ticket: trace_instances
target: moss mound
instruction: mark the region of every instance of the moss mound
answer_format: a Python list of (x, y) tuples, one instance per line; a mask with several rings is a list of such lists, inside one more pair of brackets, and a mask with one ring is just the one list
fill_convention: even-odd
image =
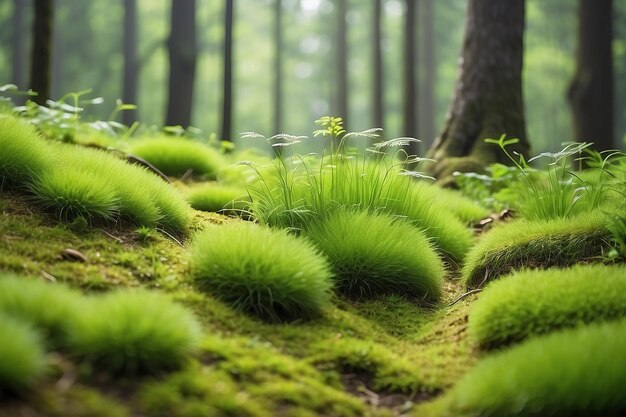
[(403, 220), (387, 214), (376, 214), (351, 210), (339, 210), (306, 231), (306, 236), (312, 240), (329, 259), (332, 265), (338, 290), (349, 296), (359, 298), (391, 293), (407, 295), (431, 303), (437, 302), (441, 293), (441, 284), (444, 272), (442, 263), (425, 233)]
[(626, 268), (617, 266), (585, 265), (562, 270), (555, 269), (520, 272), (493, 283), (485, 290), (471, 310), (469, 318), (469, 334), (483, 348), (492, 348), (521, 341), (531, 336), (550, 332), (561, 328), (574, 327), (581, 324), (626, 317)]
[(225, 186), (216, 184), (206, 184), (191, 191), (186, 199), (194, 209), (211, 212), (215, 212), (241, 214), (250, 210), (250, 204), (249, 197), (244, 187)]
[(181, 138), (161, 137), (141, 140), (136, 142), (131, 145), (129, 151), (133, 154), (138, 156), (149, 162), (165, 174), (169, 176), (181, 176), (191, 170), (192, 175), (204, 177), (208, 179), (215, 179), (218, 172), (222, 164), (222, 157), (217, 150), (201, 143)]
[(70, 348), (74, 353), (103, 370), (116, 374), (129, 374), (150, 373), (177, 368), (183, 364), (187, 357), (196, 347), (199, 341), (199, 324), (191, 313), (162, 294), (143, 291), (121, 291), (94, 298), (89, 302), (90, 306), (77, 320), (70, 337)]
[(44, 373), (46, 364), (45, 355), (42, 343), (37, 333), (24, 322), (16, 320), (0, 312), (0, 398), (5, 394), (15, 394), (29, 387)]
[(440, 209), (451, 213), (460, 220), (466, 224), (475, 223), (489, 215), (489, 210), (463, 195), (459, 192), (451, 189), (443, 188), (435, 184), (420, 182), (417, 186), (419, 189), (420, 198), (431, 200), (434, 206)]
[(626, 397), (623, 393), (626, 377), (626, 320), (614, 323), (606, 323), (560, 332), (530, 340), (519, 346), (484, 359), (457, 384), (447, 396), (445, 410), (441, 415), (499, 417), (518, 416), (622, 416), (626, 411)]
[(555, 219), (543, 221), (530, 221), (520, 220), (497, 226), (482, 236), (468, 254), (462, 272), (464, 281), (467, 287), (476, 287), (501, 275), (523, 267), (536, 268), (565, 267), (580, 262), (590, 262), (601, 257), (608, 247), (611, 238), (606, 226), (605, 214), (600, 213), (586, 213), (567, 219)]
[(196, 236), (191, 260), (192, 274), (199, 288), (210, 292), (238, 310), (249, 312), (270, 320), (289, 320), (301, 318), (305, 319), (317, 316), (329, 301), (332, 284), (328, 263), (309, 242), (288, 234), (284, 231), (271, 229), (246, 222), (234, 222), (219, 226), (212, 226)]

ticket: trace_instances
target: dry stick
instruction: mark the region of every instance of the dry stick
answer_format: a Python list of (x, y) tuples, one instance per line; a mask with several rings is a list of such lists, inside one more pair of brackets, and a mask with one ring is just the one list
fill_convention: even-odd
[(450, 307), (454, 305), (461, 300), (470, 295), (478, 293), (482, 291), (482, 288), (480, 288), (485, 282), (487, 280), (488, 274), (488, 269), (486, 269), (484, 278), (478, 286), (478, 287), (463, 294), (462, 294), (456, 299), (451, 303), (447, 306)]
[(184, 246), (181, 241), (165, 230), (163, 229), (157, 228), (157, 230), (168, 237), (182, 247), (183, 246)]

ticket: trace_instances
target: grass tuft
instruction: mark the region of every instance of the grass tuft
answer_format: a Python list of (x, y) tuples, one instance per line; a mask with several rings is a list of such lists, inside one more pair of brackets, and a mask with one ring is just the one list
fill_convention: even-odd
[(162, 294), (143, 291), (123, 291), (92, 298), (91, 307), (78, 318), (70, 338), (70, 347), (74, 353), (103, 370), (116, 374), (132, 374), (153, 373), (164, 370), (174, 369), (181, 366), (187, 357), (197, 346), (200, 331), (199, 324), (191, 313)]
[(225, 186), (217, 184), (206, 184), (191, 191), (187, 198), (192, 208), (203, 211), (214, 212), (241, 214), (250, 210), (250, 203), (248, 194), (244, 187)]
[(0, 313), (0, 399), (3, 394), (17, 394), (28, 388), (44, 373), (46, 366), (45, 352), (38, 334), (24, 322), (19, 321)]
[(329, 301), (332, 282), (328, 263), (309, 242), (295, 237), (282, 230), (271, 229), (246, 222), (232, 222), (219, 226), (211, 226), (196, 236), (191, 261), (193, 276), (199, 288), (210, 292), (238, 310), (249, 312), (265, 319), (278, 320), (306, 319), (318, 315)]
[(626, 411), (626, 397), (623, 392), (626, 381), (626, 321), (598, 324), (560, 332), (530, 340), (521, 345), (484, 359), (459, 382), (445, 398), (445, 410), (441, 415), (499, 417), (518, 416), (622, 416)]
[(161, 137), (141, 140), (132, 144), (130, 148), (130, 152), (148, 161), (166, 175), (171, 176), (182, 176), (189, 170), (196, 176), (201, 176), (207, 179), (215, 179), (219, 170), (223, 164), (221, 154), (216, 150), (201, 143), (181, 138)]
[(339, 210), (306, 231), (306, 236), (311, 239), (330, 260), (335, 274), (338, 290), (346, 295), (359, 298), (385, 294), (401, 294), (421, 299), (428, 303), (434, 303), (439, 300), (441, 293), (441, 284), (444, 272), (442, 263), (425, 233), (404, 220), (390, 215), (348, 210)]
[(484, 291), (469, 313), (469, 334), (481, 348), (488, 349), (519, 342), (532, 336), (593, 322), (609, 320), (626, 316), (626, 271), (623, 267), (598, 265), (585, 265), (563, 270), (553, 269), (542, 271), (524, 271), (495, 282)]
[(541, 221), (532, 221), (520, 220), (499, 225), (483, 235), (467, 256), (463, 271), (463, 279), (467, 287), (476, 287), (510, 271), (524, 267), (535, 268), (565, 267), (581, 262), (601, 261), (603, 254), (609, 246), (610, 234), (607, 230), (605, 216), (601, 213), (584, 213), (569, 219), (560, 218)]
[(44, 336), (44, 340), (52, 347), (64, 346), (73, 323), (74, 318), (80, 314), (81, 306), (81, 294), (61, 285), (23, 277), (4, 275), (0, 278), (0, 312), (7, 314), (33, 326)]

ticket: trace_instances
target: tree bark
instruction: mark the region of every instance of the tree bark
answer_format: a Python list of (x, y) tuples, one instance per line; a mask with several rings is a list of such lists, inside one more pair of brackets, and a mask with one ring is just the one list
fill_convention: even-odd
[(274, 45), (275, 43), (274, 70), (273, 101), (274, 101), (273, 124), (273, 134), (281, 133), (282, 129), (282, 55), (283, 40), (282, 27), (282, 0), (275, 0)]
[[(122, 99), (124, 103), (133, 104), (138, 104), (137, 96), (138, 72), (139, 68), (137, 50), (137, 27), (138, 23), (137, 12), (137, 0), (124, 0), (124, 25), (123, 48), (124, 63), (123, 76)], [(130, 126), (137, 121), (137, 110), (127, 110), (122, 113), (122, 120), (125, 125)]]
[(420, 0), (419, 18), (422, 23), (421, 42), (422, 57), (421, 62), (423, 70), (422, 82), (419, 87), (421, 99), (419, 110), (421, 115), (418, 126), (419, 136), (422, 141), (422, 145), (426, 148), (431, 146), (435, 138), (435, 98), (434, 89), (436, 81), (436, 69), (434, 39), (434, 15), (433, 4), (434, 0)]
[(346, 0), (336, 0), (337, 12), (337, 31), (335, 64), (337, 72), (336, 99), (336, 116), (342, 117), (344, 122), (344, 128), (347, 128), (349, 115), (348, 100), (348, 56), (347, 33), (347, 26), (346, 17), (348, 5)]
[(232, 63), (233, 43), (232, 38), (234, 14), (234, 0), (226, 0), (224, 29), (225, 31), (224, 35), (223, 58), (224, 63), (223, 84), (223, 97), (222, 120), (222, 125), (221, 140), (232, 142), (232, 90), (232, 86), (233, 68)]
[(372, 110), (372, 118), (373, 126), (379, 128), (384, 128), (384, 106), (383, 85), (384, 81), (382, 49), (382, 29), (381, 25), (382, 15), (382, 0), (374, 0), (374, 6), (372, 22), (372, 52), (373, 60), (372, 65), (373, 71)]
[(12, 40), (13, 49), (12, 64), (12, 82), (20, 88), (24, 88), (24, 66), (25, 32), (25, 0), (13, 0), (13, 14), (12, 19), (13, 23)]
[(574, 130), (575, 139), (582, 141), (593, 141), (596, 149), (600, 151), (613, 148), (614, 139), (613, 120), (613, 73), (612, 50), (612, 0), (578, 0), (578, 29), (577, 33), (578, 45), (576, 65), (576, 72), (568, 90), (568, 98), (573, 112)]
[(169, 81), (169, 95), (166, 119), (166, 124), (170, 126), (179, 125), (185, 128), (191, 124), (191, 119), (193, 100), (193, 91), (196, 68), (197, 54), (196, 25), (195, 19), (196, 9), (196, 0), (172, 0), (171, 17), (171, 30), (168, 42), (170, 70)]
[[(404, 45), (403, 77), (404, 81), (403, 98), (403, 136), (417, 138), (417, 111), (416, 107), (417, 97), (416, 74), (415, 68), (416, 60), (415, 26), (416, 10), (416, 0), (406, 0), (406, 8), (404, 32)], [(418, 144), (414, 142), (406, 148), (406, 152), (410, 155), (416, 155), (418, 152)]]
[(39, 94), (33, 97), (33, 101), (42, 106), (50, 97), (50, 83), (51, 67), (52, 45), (53, 21), (53, 0), (35, 0), (34, 7), (33, 32), (33, 42), (30, 77), (30, 88)]
[(523, 38), (525, 19), (525, 0), (469, 0), (467, 19), (456, 87), (444, 129), (429, 151), (429, 156), (438, 161), (427, 168), (428, 172), (441, 179), (446, 178), (455, 171), (481, 171), (485, 165), (495, 162), (510, 163), (498, 147), (484, 142), (484, 138), (499, 138), (504, 132), (509, 138), (518, 137), (519, 143), (511, 149), (528, 155), (529, 145), (527, 138), (522, 93)]

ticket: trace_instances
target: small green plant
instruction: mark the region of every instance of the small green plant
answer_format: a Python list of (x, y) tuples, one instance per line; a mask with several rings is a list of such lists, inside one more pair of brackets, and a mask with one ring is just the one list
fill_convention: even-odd
[(318, 246), (331, 262), (335, 277), (337, 290), (349, 296), (359, 298), (393, 293), (406, 295), (428, 303), (436, 303), (440, 297), (443, 274), (443, 265), (429, 240), (423, 232), (402, 219), (389, 215), (340, 209), (306, 230), (305, 235)]
[(80, 293), (75, 292), (60, 284), (46, 282), (26, 277), (22, 277), (0, 274), (0, 312), (16, 318), (36, 328), (39, 333), (43, 335), (44, 341), (51, 347), (65, 346), (74, 318), (80, 314), (82, 305)]
[(180, 176), (185, 175), (189, 170), (192, 175), (203, 177), (207, 179), (215, 179), (218, 172), (222, 164), (222, 157), (219, 152), (201, 143), (181, 138), (161, 137), (141, 140), (136, 142), (131, 145), (129, 151), (133, 154), (138, 156), (146, 160), (152, 164), (165, 174), (171, 176)]
[(276, 230), (245, 222), (234, 222), (210, 227), (196, 236), (194, 240), (191, 262), (192, 274), (198, 287), (203, 290), (207, 291), (239, 310), (252, 313), (262, 318), (275, 321), (282, 320), (307, 319), (319, 315), (324, 307), (329, 303), (332, 284), (329, 265), (325, 258), (308, 242), (291, 235), (282, 230)]
[(626, 408), (626, 398), (623, 394), (623, 388), (626, 384), (626, 321), (595, 325), (559, 332), (530, 340), (521, 345), (484, 359), (458, 382), (444, 399), (441, 415), (498, 417), (523, 416), (621, 416)]
[(102, 370), (115, 374), (135, 374), (152, 373), (179, 368), (199, 344), (200, 328), (194, 316), (187, 310), (162, 294), (144, 291), (120, 291), (89, 299), (89, 307), (79, 315), (70, 336), (70, 348), (73, 353)]
[(136, 236), (137, 234), (137, 238), (140, 242), (144, 243), (148, 242), (154, 238), (154, 235), (155, 231), (153, 228), (146, 226), (141, 226), (135, 230)]
[(0, 311), (0, 357), (0, 400), (6, 394), (18, 394), (31, 387), (44, 373), (46, 369), (46, 361), (44, 349), (38, 334), (25, 322), (16, 320)]
[(606, 226), (606, 216), (600, 212), (578, 214), (568, 219), (562, 218), (538, 221), (518, 220), (497, 226), (483, 235), (467, 255), (462, 271), (463, 282), (470, 288), (475, 288), (499, 276), (524, 267), (534, 268), (566, 267), (576, 263), (593, 262), (602, 262), (602, 254), (609, 251), (611, 235)]
[(250, 200), (245, 188), (210, 183), (194, 189), (189, 194), (187, 199), (193, 209), (204, 211), (240, 215), (250, 212)]
[(488, 349), (519, 342), (529, 337), (554, 331), (562, 328), (573, 327), (593, 322), (610, 320), (626, 316), (626, 272), (623, 267), (598, 265), (587, 265), (564, 269), (550, 269), (543, 271), (523, 271), (493, 283), (485, 290), (471, 310), (469, 317), (469, 334), (481, 348)]

